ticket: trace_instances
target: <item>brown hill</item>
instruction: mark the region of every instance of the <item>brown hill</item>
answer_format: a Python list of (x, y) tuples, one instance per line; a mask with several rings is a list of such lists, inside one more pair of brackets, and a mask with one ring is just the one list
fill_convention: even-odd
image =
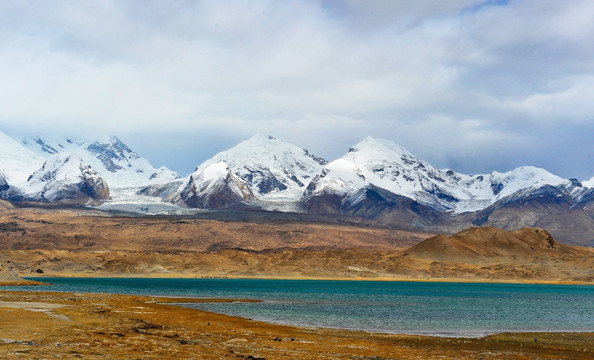
[(416, 276), (423, 275), (427, 278), (449, 278), (526, 281), (571, 281), (590, 282), (594, 281), (594, 248), (565, 245), (557, 241), (545, 230), (538, 228), (523, 228), (519, 230), (506, 231), (491, 227), (475, 228), (467, 229), (449, 237), (441, 235), (432, 237), (402, 252), (402, 257), (397, 261), (400, 272), (408, 272)]
[(408, 254), (420, 258), (436, 260), (459, 261), (478, 261), (486, 259), (516, 257), (522, 258), (550, 256), (576, 255), (580, 252), (577, 248), (560, 243), (553, 238), (546, 230), (538, 228), (523, 228), (519, 230), (507, 231), (488, 226), (480, 228), (475, 227), (464, 230), (452, 236), (436, 235), (412, 247), (405, 252)]

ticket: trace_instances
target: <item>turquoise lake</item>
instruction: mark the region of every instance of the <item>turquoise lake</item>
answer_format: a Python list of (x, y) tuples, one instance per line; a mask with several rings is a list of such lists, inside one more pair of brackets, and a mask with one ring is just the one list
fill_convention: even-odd
[(594, 331), (594, 286), (564, 285), (492, 284), (460, 283), (345, 281), (270, 280), (234, 279), (149, 279), (127, 278), (31, 278), (54, 284), (46, 287), (6, 287), (5, 290), (14, 289), (34, 291), (96, 292), (184, 297), (253, 299), (263, 300), (257, 303), (208, 303), (183, 305), (204, 310), (269, 322), (305, 326), (340, 328), (396, 333), (437, 335), (444, 336), (480, 336), (485, 334), (508, 331)]

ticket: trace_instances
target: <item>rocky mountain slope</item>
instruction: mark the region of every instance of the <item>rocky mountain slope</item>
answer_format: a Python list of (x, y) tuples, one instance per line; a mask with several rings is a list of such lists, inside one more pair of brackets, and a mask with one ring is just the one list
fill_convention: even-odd
[(7, 181), (6, 178), (3, 173), (0, 172), (0, 192), (3, 192), (9, 189), (10, 187), (10, 186)]
[(228, 208), (241, 203), (247, 200), (253, 200), (255, 196), (248, 183), (235, 174), (229, 166), (224, 162), (219, 162), (200, 168), (190, 176), (186, 185), (179, 194), (179, 200), (183, 203), (191, 207), (204, 209), (213, 208)]

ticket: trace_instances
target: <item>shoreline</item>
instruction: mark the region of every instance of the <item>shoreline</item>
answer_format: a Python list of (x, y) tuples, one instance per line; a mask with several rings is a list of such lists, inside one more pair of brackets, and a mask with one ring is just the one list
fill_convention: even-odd
[(82, 293), (0, 291), (0, 318), (4, 319), (0, 327), (0, 355), (7, 357), (24, 354), (28, 357), (75, 356), (91, 359), (114, 358), (198, 358), (215, 359), (228, 357), (277, 359), (296, 358), (323, 359), (343, 358), (406, 359), (430, 358), (455, 359), (494, 359), (557, 358), (590, 359), (594, 356), (594, 333), (541, 332), (505, 333), (475, 338), (455, 338), (420, 335), (393, 334), (341, 329), (301, 327), (273, 324), (213, 313), (172, 304), (181, 300), (188, 302), (204, 302), (205, 299), (180, 298)]
[[(89, 273), (46, 273), (33, 276), (21, 275), (23, 279), (37, 279), (31, 281), (37, 281), (44, 278), (129, 278), (140, 279), (144, 278), (149, 279), (204, 279), (223, 280), (227, 279), (232, 280), (291, 280), (324, 281), (361, 281), (394, 282), (411, 282), (460, 283), (492, 284), (557, 285), (594, 285), (594, 282), (569, 281), (559, 280), (541, 280), (495, 279), (473, 278), (434, 278), (422, 279), (418, 278), (414, 279), (403, 277), (345, 277), (335, 276), (331, 277), (293, 276), (266, 276), (220, 275), (222, 276), (210, 275), (201, 276), (196, 274), (178, 273), (154, 274), (114, 273), (105, 274)], [(0, 281), (0, 286), (4, 285)]]

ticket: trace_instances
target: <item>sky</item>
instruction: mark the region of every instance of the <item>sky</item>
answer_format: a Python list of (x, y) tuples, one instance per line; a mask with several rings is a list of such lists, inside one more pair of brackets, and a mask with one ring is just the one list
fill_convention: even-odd
[(433, 165), (469, 174), (507, 171), (526, 164), (541, 167), (563, 177), (584, 180), (594, 175), (594, 1), (555, 0), (479, 1), (470, 0), (410, 1), (325, 0), (127, 1), (22, 1), (0, 1), (0, 130), (12, 136), (74, 136), (90, 138), (114, 134), (156, 166), (165, 165), (185, 176), (207, 158), (258, 133), (269, 134), (333, 161), (367, 135), (397, 141), (414, 154)]

